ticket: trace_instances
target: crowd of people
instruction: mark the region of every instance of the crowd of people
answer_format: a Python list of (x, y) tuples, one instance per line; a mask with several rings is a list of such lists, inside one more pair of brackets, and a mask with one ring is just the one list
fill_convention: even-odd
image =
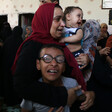
[[(40, 5), (34, 15), (32, 22), (32, 27), (28, 26), (26, 29), (27, 33), (24, 42), (22, 37), (23, 29), (19, 26), (15, 26), (12, 31), (9, 23), (4, 23), (4, 27), (9, 27), (6, 29), (1, 30), (0, 37), (0, 99), (0, 104), (3, 96), (4, 101), (7, 106), (12, 106), (19, 105), (22, 112), (85, 112), (83, 111), (90, 112), (110, 112), (112, 104), (111, 102), (112, 98), (112, 59), (112, 36), (109, 35), (108, 31), (108, 25), (104, 23), (100, 24), (95, 20), (91, 19), (82, 24), (83, 16), (83, 12), (80, 7), (70, 6), (66, 7), (64, 13), (62, 8), (59, 4), (59, 0), (40, 0)], [(0, 109), (2, 109), (2, 105), (0, 105)]]

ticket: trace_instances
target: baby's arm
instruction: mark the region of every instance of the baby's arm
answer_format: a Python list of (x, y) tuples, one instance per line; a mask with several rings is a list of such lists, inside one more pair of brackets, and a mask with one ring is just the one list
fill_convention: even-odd
[(79, 29), (76, 34), (71, 36), (67, 38), (65, 37), (60, 40), (61, 43), (73, 43), (80, 42), (83, 37), (83, 33), (82, 29)]

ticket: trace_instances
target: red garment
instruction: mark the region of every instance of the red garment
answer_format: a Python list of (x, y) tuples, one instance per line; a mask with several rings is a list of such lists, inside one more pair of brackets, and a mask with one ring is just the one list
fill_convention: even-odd
[(108, 47), (112, 48), (112, 35), (107, 39), (106, 46), (107, 47)]
[(82, 74), (78, 67), (78, 65), (74, 57), (67, 47), (66, 48), (65, 44), (60, 43), (55, 39), (51, 36), (50, 31), (51, 25), (52, 25), (54, 10), (55, 4), (53, 3), (49, 3), (45, 4), (39, 7), (35, 14), (33, 19), (32, 22), (32, 28), (33, 32), (31, 36), (23, 42), (17, 52), (15, 60), (12, 68), (12, 70), (13, 74), (16, 68), (16, 63), (17, 61), (22, 48), (23, 44), (27, 41), (33, 40), (41, 43), (44, 44), (54, 43), (62, 46), (64, 50), (65, 55), (67, 62), (71, 68), (72, 67), (73, 67), (72, 74), (71, 72), (70, 76), (75, 78), (80, 85), (81, 85), (84, 90), (86, 90), (86, 87), (84, 79)]

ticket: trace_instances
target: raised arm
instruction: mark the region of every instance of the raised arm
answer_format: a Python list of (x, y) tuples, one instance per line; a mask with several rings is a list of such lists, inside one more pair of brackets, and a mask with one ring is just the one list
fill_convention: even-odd
[(65, 43), (75, 43), (80, 42), (83, 37), (83, 33), (82, 29), (79, 29), (76, 34), (71, 36), (67, 38), (65, 37), (60, 40), (60, 42)]

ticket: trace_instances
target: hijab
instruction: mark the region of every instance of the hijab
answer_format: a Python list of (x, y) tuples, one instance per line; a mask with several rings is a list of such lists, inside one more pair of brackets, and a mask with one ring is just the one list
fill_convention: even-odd
[(88, 81), (90, 78), (93, 67), (95, 55), (97, 44), (96, 42), (100, 35), (100, 25), (97, 21), (93, 19), (90, 19), (86, 21), (82, 27), (84, 36), (83, 37), (83, 43), (82, 47), (84, 51), (84, 53), (85, 53), (89, 56), (91, 64), (90, 63), (90, 68), (89, 69), (85, 71), (84, 78), (85, 76), (85, 81)]
[(32, 35), (23, 42), (19, 48), (17, 52), (16, 57), (14, 63), (12, 67), (12, 70), (13, 74), (16, 68), (16, 63), (18, 59), (20, 53), (23, 45), (24, 43), (31, 40), (42, 43), (43, 44), (47, 44), (52, 43), (60, 45), (64, 50), (65, 55), (67, 62), (69, 65), (69, 66), (73, 68), (71, 73), (70, 76), (75, 78), (80, 85), (82, 86), (83, 90), (86, 90), (85, 82), (82, 74), (78, 67), (78, 65), (73, 55), (72, 54), (65, 45), (65, 44), (60, 43), (55, 39), (51, 36), (50, 31), (51, 25), (52, 25), (54, 10), (56, 4), (52, 3), (46, 3), (39, 7), (35, 14), (33, 19), (32, 22), (32, 31), (33, 29)]
[[(100, 24), (95, 20), (89, 19), (91, 20), (85, 21), (87, 22), (83, 25), (82, 29), (83, 27), (83, 32), (84, 34), (83, 39), (83, 43), (82, 47), (84, 51), (84, 52), (88, 54), (91, 49), (93, 51), (95, 47), (96, 49), (97, 43), (96, 42), (100, 35)], [(95, 60), (93, 59), (92, 59), (91, 55), (90, 57), (93, 62)], [(92, 55), (95, 56), (95, 55), (92, 51)]]

